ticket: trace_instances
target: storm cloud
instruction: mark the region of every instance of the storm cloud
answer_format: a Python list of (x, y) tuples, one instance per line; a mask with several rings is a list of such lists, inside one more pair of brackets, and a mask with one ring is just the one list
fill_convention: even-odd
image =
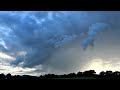
[[(86, 62), (86, 61), (82, 59), (84, 53), (83, 49), (87, 49), (89, 49), (88, 45), (94, 46), (94, 43), (96, 35), (100, 32), (105, 32), (109, 27), (112, 31), (114, 27), (115, 28), (119, 27), (119, 23), (115, 24), (117, 19), (120, 19), (119, 14), (120, 16), (120, 12), (114, 12), (96, 11), (45, 11), (1, 11), (0, 14), (0, 48), (1, 52), (7, 53), (9, 55), (15, 58), (15, 60), (11, 61), (10, 64), (16, 66), (27, 67), (32, 68), (38, 65), (42, 65), (44, 69), (48, 68), (47, 69), (51, 68), (54, 72), (54, 69), (57, 70), (69, 71), (69, 68), (74, 69), (78, 68), (78, 62), (81, 63)], [(21, 52), (25, 52), (22, 55)], [(36, 71), (40, 71), (42, 70), (38, 70)], [(82, 50), (81, 47), (83, 48)]]

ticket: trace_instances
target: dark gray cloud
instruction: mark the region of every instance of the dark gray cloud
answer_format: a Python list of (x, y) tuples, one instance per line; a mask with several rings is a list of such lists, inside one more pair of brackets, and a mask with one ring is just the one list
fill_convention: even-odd
[[(88, 47), (88, 45), (94, 45), (95, 37), (99, 32), (106, 32), (103, 30), (107, 27), (111, 27), (111, 29), (119, 27), (120, 12), (112, 12), (102, 11), (104, 12), (98, 11), (93, 11), (95, 12), (90, 11), (84, 12), (86, 11), (65, 11), (61, 12), (55, 11), (33, 11), (29, 12), (25, 11), (21, 12), (20, 11), (16, 12), (0, 12), (0, 26), (5, 28), (4, 30), (0, 30), (1, 34), (0, 38), (4, 41), (7, 47), (7, 51), (3, 51), (17, 58), (13, 62), (12, 60), (11, 65), (18, 65), (21, 63), (23, 63), (22, 67), (33, 67), (37, 65), (44, 65), (49, 68), (54, 68), (62, 70), (69, 71), (69, 67), (71, 70), (76, 69), (79, 65), (79, 63), (86, 62), (84, 59), (84, 61), (82, 60), (83, 56), (83, 50), (82, 50), (80, 45), (82, 44), (82, 48), (84, 48), (84, 49)], [(28, 53), (24, 56), (20, 56), (15, 54), (20, 51), (24, 51)], [(85, 35), (85, 38), (81, 36), (83, 35), (81, 34)], [(5, 45), (1, 45), (4, 46), (5, 48)]]
[(98, 32), (99, 33), (101, 31), (107, 30), (111, 29), (109, 25), (105, 23), (96, 23), (94, 24), (89, 27), (89, 31), (87, 33), (88, 37), (82, 41), (82, 46), (84, 50), (88, 47), (88, 45), (92, 46), (93, 48), (94, 44), (94, 40), (95, 34), (96, 36)]

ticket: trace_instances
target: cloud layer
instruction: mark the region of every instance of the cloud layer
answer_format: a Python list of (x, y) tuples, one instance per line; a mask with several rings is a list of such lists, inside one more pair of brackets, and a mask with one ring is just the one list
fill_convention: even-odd
[[(65, 71), (69, 71), (70, 66), (72, 70), (76, 69), (78, 65), (77, 63), (80, 62), (78, 63), (87, 62), (82, 60), (82, 56), (84, 51), (80, 48), (86, 49), (89, 45), (93, 46), (94, 44), (95, 36), (100, 32), (104, 32), (104, 30), (106, 30), (110, 27), (114, 27), (115, 20), (116, 18), (120, 18), (119, 16), (120, 14), (119, 12), (114, 12), (117, 14), (113, 14), (113, 12), (99, 12), (73, 11), (13, 11), (5, 12), (1, 11), (0, 14), (0, 51), (5, 53), (10, 56), (16, 58), (10, 62), (10, 65), (23, 67), (24, 68), (32, 68), (36, 67), (38, 71), (45, 70), (49, 72), (53, 70), (53, 72), (56, 70), (64, 71), (64, 68), (66, 68)], [(42, 67), (42, 69), (38, 70), (40, 64)], [(116, 27), (118, 26), (120, 25), (116, 25)]]

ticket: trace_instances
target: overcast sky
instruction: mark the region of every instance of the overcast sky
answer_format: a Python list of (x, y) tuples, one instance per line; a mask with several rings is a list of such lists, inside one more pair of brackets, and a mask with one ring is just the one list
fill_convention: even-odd
[(0, 11), (0, 73), (6, 73), (4, 74), (10, 73), (14, 75), (17, 74), (21, 75), (25, 74), (34, 75), (39, 75), (47, 73), (51, 73), (60, 74), (74, 72), (82, 71), (86, 70), (93, 69), (98, 73), (101, 71), (110, 70), (116, 71), (120, 70), (120, 29), (119, 31), (120, 25), (120, 11)]

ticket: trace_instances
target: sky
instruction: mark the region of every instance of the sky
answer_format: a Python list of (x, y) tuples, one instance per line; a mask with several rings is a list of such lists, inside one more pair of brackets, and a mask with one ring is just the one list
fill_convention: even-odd
[(37, 76), (49, 73), (60, 74), (64, 74), (74, 72), (89, 70), (95, 70), (97, 74), (102, 71), (110, 70), (115, 71), (120, 71), (120, 34), (120, 11), (0, 11), (0, 72), (5, 74), (10, 73), (13, 75), (32, 75)]

